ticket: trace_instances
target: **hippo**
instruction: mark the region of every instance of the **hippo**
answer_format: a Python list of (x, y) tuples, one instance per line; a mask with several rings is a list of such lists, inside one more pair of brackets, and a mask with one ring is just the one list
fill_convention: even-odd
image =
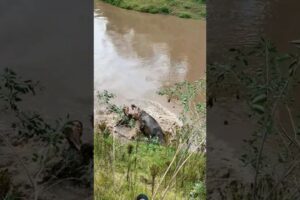
[(123, 109), (124, 114), (130, 118), (132, 118), (138, 121), (140, 125), (139, 126), (140, 131), (147, 137), (150, 139), (153, 138), (158, 138), (158, 139), (161, 144), (165, 143), (164, 134), (161, 127), (160, 126), (156, 120), (149, 114), (135, 105), (133, 104), (129, 107), (125, 106)]
[(75, 148), (76, 150), (80, 151), (81, 149), (82, 142), (81, 139), (83, 128), (83, 124), (79, 120), (76, 120), (68, 122), (64, 128), (63, 133), (65, 134), (66, 138), (68, 141), (71, 147)]

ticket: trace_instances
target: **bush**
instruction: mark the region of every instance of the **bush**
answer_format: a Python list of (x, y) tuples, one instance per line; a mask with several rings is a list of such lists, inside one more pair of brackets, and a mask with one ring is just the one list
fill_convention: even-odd
[(191, 15), (187, 13), (180, 13), (179, 16), (181, 18), (191, 18)]
[(160, 9), (160, 13), (169, 14), (170, 12), (169, 8), (168, 8), (164, 6), (165, 7), (161, 7)]
[(159, 13), (159, 9), (157, 7), (150, 5), (151, 6), (148, 5), (146, 6), (142, 6), (140, 9), (141, 12), (151, 13), (154, 14)]
[(109, 3), (113, 5), (118, 6), (122, 3), (122, 0), (102, 0), (105, 2)]
[(193, 189), (190, 193), (190, 200), (203, 199), (203, 200), (206, 199), (206, 188), (204, 183), (202, 182), (197, 183), (195, 184)]

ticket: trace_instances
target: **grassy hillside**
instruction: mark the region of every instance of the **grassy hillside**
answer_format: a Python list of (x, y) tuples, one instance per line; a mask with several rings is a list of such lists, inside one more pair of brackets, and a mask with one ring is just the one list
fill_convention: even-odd
[(206, 15), (206, 8), (205, 1), (207, 0), (101, 0), (103, 1), (122, 8), (126, 9), (139, 11), (148, 13), (157, 14), (155, 13), (174, 15), (183, 18), (187, 18), (200, 19), (205, 17)]

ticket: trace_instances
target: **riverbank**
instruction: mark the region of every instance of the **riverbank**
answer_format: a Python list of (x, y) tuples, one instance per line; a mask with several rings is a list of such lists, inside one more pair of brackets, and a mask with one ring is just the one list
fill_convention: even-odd
[[(143, 193), (148, 195), (150, 199), (163, 199), (167, 200), (180, 199), (206, 199), (205, 178), (205, 165), (206, 161), (204, 148), (205, 136), (205, 129), (202, 114), (198, 109), (195, 117), (193, 114), (193, 121), (185, 120), (190, 115), (186, 112), (181, 118), (166, 107), (158, 103), (147, 100), (131, 100), (131, 104), (133, 103), (157, 120), (164, 133), (165, 144), (161, 145), (153, 138), (149, 140), (139, 131), (139, 123), (125, 116), (122, 110), (123, 104), (114, 104), (117, 96), (107, 91), (97, 93), (95, 116), (94, 121), (95, 126), (94, 143), (94, 173), (95, 177), (94, 181), (95, 189), (94, 195), (96, 200), (105, 199), (119, 200), (120, 199), (135, 199), (138, 194)], [(178, 90), (172, 89), (172, 96), (167, 88), (159, 93), (166, 96), (171, 100), (167, 101), (174, 106), (184, 107), (178, 97), (182, 87), (177, 85)], [(187, 96), (185, 91), (183, 96), (188, 97), (188, 102), (193, 97)], [(190, 87), (189, 92), (194, 93), (192, 88), (197, 87)]]
[(138, 11), (147, 13), (156, 14), (161, 14), (179, 16), (177, 17), (183, 18), (202, 19), (206, 17), (206, 6), (205, 1), (207, 0), (172, 0), (174, 1), (166, 0), (154, 0), (150, 1), (146, 0), (125, 0), (127, 1), (119, 0), (100, 0), (118, 7), (124, 8), (125, 9)]
[[(168, 133), (166, 139), (170, 145), (160, 145), (153, 140), (148, 141), (138, 130), (136, 126), (129, 122), (127, 126), (120, 123), (120, 114), (109, 111), (104, 106), (95, 112), (94, 155), (94, 181), (95, 191), (94, 189), (95, 200), (108, 199), (116, 200), (123, 199), (136, 199), (136, 196), (141, 193), (147, 194), (150, 198), (154, 198), (156, 192), (156, 199), (174, 200), (175, 199), (185, 199), (191, 196), (190, 200), (198, 198), (205, 199), (205, 163), (206, 161), (204, 152), (188, 152), (186, 147), (177, 144), (179, 136), (184, 131), (178, 128), (177, 140), (171, 138), (177, 126), (182, 125), (171, 112), (167, 112), (166, 108), (159, 106), (156, 109), (157, 103), (135, 101), (136, 105), (143, 105), (143, 109), (156, 119), (166, 133)], [(115, 104), (115, 108), (120, 107)], [(186, 163), (182, 163), (185, 159)], [(175, 182), (179, 183), (174, 185)]]

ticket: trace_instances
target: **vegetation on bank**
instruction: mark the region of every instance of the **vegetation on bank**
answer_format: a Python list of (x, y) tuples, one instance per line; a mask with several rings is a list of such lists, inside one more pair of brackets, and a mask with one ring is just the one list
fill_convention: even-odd
[[(93, 174), (92, 169), (93, 164), (91, 153), (86, 157), (84, 150), (88, 146), (83, 143), (80, 153), (71, 146), (66, 136), (66, 131), (73, 131), (71, 127), (72, 121), (69, 114), (65, 117), (52, 120), (29, 107), (22, 105), (24, 99), (32, 98), (43, 88), (39, 82), (25, 79), (9, 68), (5, 68), (3, 72), (0, 72), (0, 112), (1, 116), (9, 116), (6, 121), (2, 124), (0, 132), (1, 157), (0, 176), (0, 199), (10, 200), (25, 199), (34, 199), (32, 200), (44, 199), (49, 193), (53, 186), (61, 184), (68, 185), (68, 189), (73, 189), (77, 191), (82, 191), (92, 187)], [(91, 152), (93, 146), (89, 145)]]
[(206, 0), (150, 0), (152, 1), (146, 0), (101, 0), (103, 1), (111, 4), (125, 9), (132, 10), (149, 13), (155, 14), (159, 13), (160, 14), (165, 14), (177, 16), (183, 18), (187, 18), (200, 19), (205, 17), (206, 15)]
[[(140, 134), (135, 140), (125, 142), (116, 137), (105, 123), (96, 124), (94, 139), (94, 190), (95, 200), (106, 200), (135, 199), (138, 194), (143, 193), (148, 195), (150, 199), (163, 199), (167, 200), (182, 199), (196, 200), (206, 199), (205, 174), (206, 161), (205, 148), (205, 123), (203, 120), (205, 109), (198, 109), (206, 105), (202, 103), (195, 104), (195, 99), (200, 92), (205, 92), (204, 87), (205, 81), (197, 81), (193, 83), (184, 82), (177, 84), (170, 88), (166, 88), (159, 92), (162, 95), (167, 95), (170, 101), (177, 100), (181, 103), (184, 108), (182, 112), (181, 120), (184, 126), (176, 128), (175, 138), (167, 145), (161, 145), (154, 139), (149, 140)], [(109, 112), (113, 112), (118, 115), (120, 121), (127, 123), (128, 127), (132, 127), (130, 121), (123, 116), (120, 112), (121, 108), (109, 102), (115, 96), (105, 91), (97, 96), (103, 101)], [(197, 149), (191, 150), (192, 145), (199, 147)]]
[[(295, 92), (300, 86), (299, 76), (300, 56), (299, 52), (289, 53), (285, 53), (279, 52), (273, 42), (262, 37), (256, 45), (242, 48), (232, 48), (227, 60), (223, 63), (215, 63), (208, 66), (208, 75), (210, 77), (208, 99), (217, 99), (231, 92), (236, 99), (240, 99), (248, 105), (246, 111), (252, 122), (256, 122), (256, 128), (251, 137), (244, 140), (245, 143), (244, 150), (240, 152), (240, 159), (243, 163), (245, 167), (248, 167), (254, 171), (253, 179), (253, 183), (234, 180), (229, 181), (226, 185), (225, 189), (217, 187), (211, 189), (208, 193), (216, 192), (225, 199), (241, 200), (260, 199), (284, 200), (299, 199), (300, 194), (298, 182), (299, 182), (299, 170), (300, 164), (299, 160), (300, 146), (300, 114), (296, 107)], [(218, 179), (218, 177), (209, 176), (208, 180)], [(288, 116), (283, 121), (283, 117)]]
[[(107, 200), (134, 199), (138, 194), (143, 193), (152, 198), (158, 187), (157, 199), (186, 199), (187, 196), (191, 199), (205, 199), (205, 187), (204, 183), (205, 175), (205, 158), (203, 154), (193, 153), (190, 156), (188, 152), (176, 151), (176, 148), (161, 146), (153, 142), (134, 141), (127, 143), (123, 143), (110, 137), (109, 134), (101, 134), (96, 132), (94, 140), (95, 144), (94, 154), (95, 152), (95, 171), (94, 175), (95, 197), (96, 200)], [(189, 158), (182, 168), (179, 165), (189, 156)], [(170, 164), (175, 157), (174, 165)], [(165, 173), (169, 166), (171, 167), (165, 175)]]

